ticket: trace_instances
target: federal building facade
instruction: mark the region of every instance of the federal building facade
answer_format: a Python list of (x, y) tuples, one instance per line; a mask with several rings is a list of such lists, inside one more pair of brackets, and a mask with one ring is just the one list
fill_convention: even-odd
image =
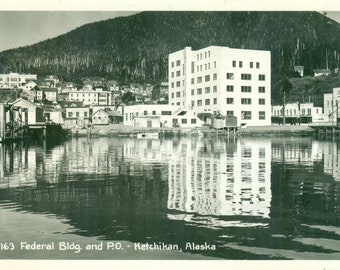
[(192, 47), (187, 47), (182, 50), (169, 54), (169, 104), (175, 106), (191, 109), (198, 113), (219, 113), (225, 116), (232, 115), (237, 117), (238, 125), (261, 126), (271, 124), (271, 55), (269, 51), (238, 49), (226, 47), (211, 46), (195, 51), (190, 48)]

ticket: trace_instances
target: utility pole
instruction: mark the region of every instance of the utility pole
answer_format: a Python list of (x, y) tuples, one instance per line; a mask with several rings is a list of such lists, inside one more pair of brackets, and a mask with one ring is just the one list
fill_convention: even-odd
[(286, 99), (285, 101), (286, 97), (286, 94), (284, 90), (283, 95), (283, 124), (284, 126), (286, 121), (285, 116), (285, 111)]

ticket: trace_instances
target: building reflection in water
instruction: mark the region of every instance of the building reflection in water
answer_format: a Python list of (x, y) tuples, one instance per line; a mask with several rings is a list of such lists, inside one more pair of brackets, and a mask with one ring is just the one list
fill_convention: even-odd
[[(200, 215), (223, 216), (232, 216), (239, 215), (269, 217), (271, 198), (271, 141), (243, 140), (241, 139), (234, 142), (218, 141), (214, 141), (182, 139), (173, 150), (173, 158), (169, 162), (169, 177), (168, 208), (189, 213), (196, 213)], [(169, 215), (169, 218), (180, 219), (181, 215)], [(185, 219), (189, 216), (181, 216)]]

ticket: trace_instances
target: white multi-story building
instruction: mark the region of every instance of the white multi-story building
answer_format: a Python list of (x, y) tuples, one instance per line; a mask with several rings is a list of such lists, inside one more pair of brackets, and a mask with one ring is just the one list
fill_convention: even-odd
[(324, 94), (324, 114), (329, 117), (329, 122), (333, 122), (334, 124), (337, 122), (337, 118), (340, 118), (340, 87), (336, 88), (333, 88), (333, 92), (331, 93)]
[(14, 73), (11, 73), (7, 74), (0, 74), (0, 88), (18, 88), (24, 85), (29, 81), (36, 81), (37, 79), (37, 75), (33, 74), (24, 74)]
[(223, 47), (212, 46), (195, 51), (188, 47), (169, 55), (169, 104), (175, 106), (192, 109), (198, 113), (211, 113), (218, 112), (224, 115), (233, 115), (237, 117), (238, 121), (241, 125), (246, 124), (256, 126), (267, 125), (271, 125), (271, 55), (269, 51), (238, 49)]
[(101, 105), (99, 106), (111, 105), (111, 93), (107, 91), (103, 91), (85, 90), (80, 90), (76, 91), (71, 91), (68, 93), (68, 97), (69, 101), (74, 101), (83, 102), (84, 107), (85, 106), (90, 105)]

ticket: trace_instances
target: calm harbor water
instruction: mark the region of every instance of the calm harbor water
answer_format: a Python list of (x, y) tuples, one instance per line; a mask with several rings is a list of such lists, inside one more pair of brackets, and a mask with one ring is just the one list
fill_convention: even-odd
[(0, 145), (0, 258), (5, 259), (229, 259), (235, 260), (254, 259), (300, 259), (307, 260), (340, 259), (340, 150), (338, 141), (321, 141), (310, 138), (263, 139), (241, 138), (230, 140), (215, 138), (181, 138), (154, 140), (130, 138), (86, 138), (72, 139), (54, 147), (14, 145)]

